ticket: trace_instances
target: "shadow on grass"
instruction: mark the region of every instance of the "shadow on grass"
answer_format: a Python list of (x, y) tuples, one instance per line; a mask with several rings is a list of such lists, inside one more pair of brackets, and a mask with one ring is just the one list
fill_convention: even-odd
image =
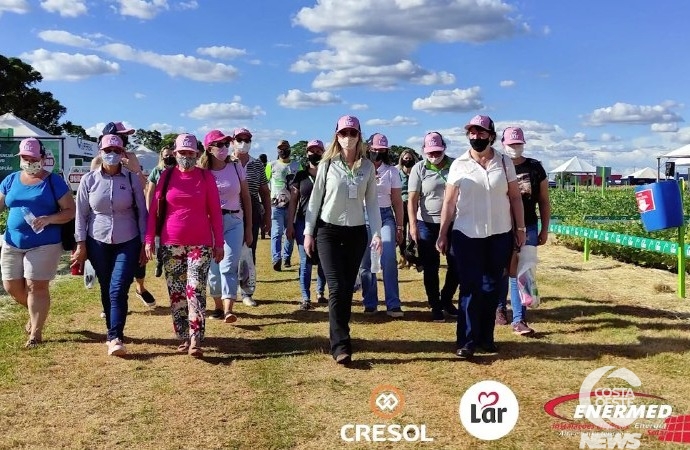
[[(580, 323), (581, 318), (599, 323), (604, 322), (614, 322), (624, 317), (633, 317), (641, 319), (663, 319), (674, 321), (690, 318), (690, 314), (684, 313), (678, 313), (641, 306), (616, 304), (616, 303), (584, 298), (573, 298), (543, 297), (541, 301), (548, 305), (552, 302), (565, 300), (582, 302), (586, 304), (571, 304), (546, 308), (529, 309), (529, 322), (563, 322), (576, 321)], [(632, 324), (641, 328), (649, 324), (640, 323), (627, 320), (626, 328)], [(664, 329), (669, 326), (682, 325), (686, 324), (667, 324), (664, 326), (649, 329)], [(616, 317), (596, 317), (610, 315)]]

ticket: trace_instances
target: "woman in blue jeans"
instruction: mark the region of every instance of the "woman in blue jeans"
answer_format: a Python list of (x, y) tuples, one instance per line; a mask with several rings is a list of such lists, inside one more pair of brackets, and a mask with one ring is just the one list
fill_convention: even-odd
[(102, 162), (100, 167), (83, 176), (80, 182), (77, 194), (75, 225), (76, 250), (72, 257), (72, 265), (82, 266), (88, 257), (93, 266), (100, 285), (102, 303), (106, 321), (108, 354), (115, 356), (125, 356), (124, 331), (128, 310), (128, 292), (133, 281), (136, 267), (147, 264), (143, 243), (148, 215), (141, 180), (120, 163), (125, 150), (121, 138), (116, 135), (104, 135), (100, 143)]
[[(502, 140), (504, 153), (511, 158), (514, 164), (523, 204), (526, 229), (526, 245), (538, 246), (547, 243), (550, 217), (550, 206), (547, 174), (539, 161), (523, 156), (525, 140), (523, 129), (515, 127), (509, 127), (504, 130)], [(499, 287), (499, 301), (495, 319), (496, 325), (508, 325), (506, 304), (509, 289), (513, 315), (511, 325), (514, 333), (520, 335), (529, 335), (534, 333), (533, 329), (528, 326), (526, 318), (526, 309), (521, 303), (515, 278), (504, 277)], [(541, 221), (541, 231), (538, 231), (538, 221)], [(539, 208), (539, 218), (536, 211), (537, 204)]]
[[(376, 177), (378, 200), (382, 224), (381, 228), (382, 250), (380, 257), (380, 269), (383, 273), (384, 291), (387, 316), (397, 318), (403, 317), (399, 292), (398, 271), (396, 256), (397, 243), (402, 242), (403, 224), (402, 182), (398, 169), (390, 164), (388, 141), (385, 135), (378, 133), (369, 138), (369, 159), (373, 162), (376, 169)], [(376, 314), (378, 305), (377, 274), (371, 272), (371, 252), (365, 252), (360, 270), (362, 285), (364, 310), (364, 314)]]
[[(297, 172), (290, 185), (291, 198), (288, 208), (288, 224), (286, 232), (288, 240), (296, 239), (300, 260), (299, 279), (301, 293), (300, 310), (311, 310), (311, 294), (310, 289), (313, 264), (311, 258), (308, 258), (304, 248), (304, 235), (306, 215), (310, 197), (314, 186), (314, 182), (317, 172), (317, 166), (324, 152), (324, 146), (321, 140), (312, 140), (307, 145), (307, 153), (308, 167)], [(321, 265), (317, 264), (317, 283), (316, 290), (319, 304), (325, 304), (329, 302), (324, 295), (326, 280)]]

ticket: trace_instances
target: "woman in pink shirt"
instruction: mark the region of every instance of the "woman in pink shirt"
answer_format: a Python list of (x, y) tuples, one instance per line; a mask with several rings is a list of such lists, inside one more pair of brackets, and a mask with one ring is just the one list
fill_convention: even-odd
[(155, 236), (160, 236), (161, 251), (170, 299), (174, 331), (182, 341), (177, 350), (198, 358), (203, 355), (201, 345), (205, 329), (206, 287), (211, 258), (218, 263), (224, 256), (222, 220), (219, 195), (214, 176), (207, 171), (196, 166), (198, 151), (197, 139), (191, 134), (180, 134), (176, 139), (174, 152), (178, 166), (163, 172), (159, 181), (150, 207), (146, 238), (146, 252), (149, 260), (155, 257)]

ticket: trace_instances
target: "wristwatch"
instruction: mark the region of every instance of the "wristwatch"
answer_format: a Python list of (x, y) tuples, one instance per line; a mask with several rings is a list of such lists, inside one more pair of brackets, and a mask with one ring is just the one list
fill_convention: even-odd
[(517, 230), (518, 231), (526, 232), (526, 227), (518, 227)]

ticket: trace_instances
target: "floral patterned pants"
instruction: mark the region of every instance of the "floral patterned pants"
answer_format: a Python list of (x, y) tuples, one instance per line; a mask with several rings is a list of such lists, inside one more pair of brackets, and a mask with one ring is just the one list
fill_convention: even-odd
[(206, 246), (162, 245), (161, 250), (161, 256), (164, 263), (164, 267), (171, 307), (174, 331), (179, 339), (187, 339), (195, 337), (200, 341), (204, 338), (205, 329), (206, 291), (208, 274), (211, 261), (211, 248)]

